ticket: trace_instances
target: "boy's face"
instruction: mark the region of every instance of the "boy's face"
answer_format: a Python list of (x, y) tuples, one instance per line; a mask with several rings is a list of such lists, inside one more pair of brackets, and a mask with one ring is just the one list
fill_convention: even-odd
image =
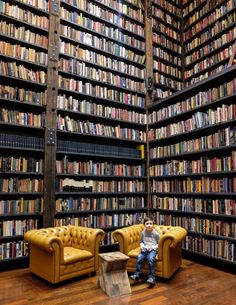
[(144, 225), (147, 231), (151, 232), (153, 229), (154, 223), (152, 221), (148, 220), (149, 221), (146, 221)]

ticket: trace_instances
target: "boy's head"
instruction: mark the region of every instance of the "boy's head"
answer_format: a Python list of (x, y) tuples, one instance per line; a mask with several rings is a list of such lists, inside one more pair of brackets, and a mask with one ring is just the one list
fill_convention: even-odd
[(154, 222), (152, 218), (150, 217), (145, 217), (143, 222), (146, 230), (150, 232), (152, 231), (154, 226)]

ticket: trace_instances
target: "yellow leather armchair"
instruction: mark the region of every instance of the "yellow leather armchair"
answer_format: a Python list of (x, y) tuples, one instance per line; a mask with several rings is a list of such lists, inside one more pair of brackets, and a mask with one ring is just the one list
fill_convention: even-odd
[(30, 247), (30, 271), (35, 274), (54, 284), (74, 277), (92, 272), (96, 272), (98, 268), (98, 255), (100, 242), (105, 238), (105, 232), (100, 229), (96, 229), (78, 226), (67, 226), (56, 227), (27, 231), (24, 236), (25, 241), (29, 243)]
[[(182, 255), (182, 240), (185, 239), (187, 233), (185, 229), (181, 227), (167, 226), (161, 226), (155, 225), (153, 229), (157, 230), (161, 237), (159, 241), (158, 250), (158, 254), (156, 258), (155, 269), (155, 275), (162, 278), (169, 279), (181, 265)], [(120, 229), (115, 230), (112, 234), (114, 241), (118, 242), (120, 251), (130, 257), (127, 264), (127, 272), (134, 272), (136, 264), (138, 254), (140, 253), (140, 234), (144, 227), (143, 223), (142, 224), (134, 225)], [(148, 262), (145, 262), (142, 269), (143, 273), (147, 274), (149, 270)]]

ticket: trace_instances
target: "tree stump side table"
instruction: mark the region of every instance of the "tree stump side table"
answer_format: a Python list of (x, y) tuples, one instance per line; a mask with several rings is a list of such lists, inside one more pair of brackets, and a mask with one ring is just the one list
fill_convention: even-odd
[(130, 294), (131, 290), (127, 272), (126, 269), (126, 265), (129, 257), (124, 254), (120, 252), (110, 252), (108, 253), (99, 254), (99, 276), (98, 283), (101, 288), (111, 297), (125, 295)]

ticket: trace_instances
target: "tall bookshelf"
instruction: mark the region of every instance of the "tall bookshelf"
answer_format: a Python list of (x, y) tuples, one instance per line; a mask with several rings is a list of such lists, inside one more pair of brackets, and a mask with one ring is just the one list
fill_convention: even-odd
[(151, 209), (155, 216), (158, 224), (183, 226), (189, 232), (183, 246), (185, 255), (215, 260), (219, 263), (230, 263), (235, 269), (236, 261), (236, 183), (235, 177), (236, 169), (235, 159), (236, 141), (236, 131), (235, 127), (236, 117), (235, 97), (236, 89), (236, 65), (225, 70), (166, 98), (149, 107), (150, 172), (151, 198)]
[(146, 142), (145, 83), (145, 65), (144, 12), (140, 1), (122, 1), (118, 3), (114, 1), (74, 1), (67, 0), (61, 1), (60, 16), (60, 40), (57, 109), (56, 195), (55, 225), (72, 224), (104, 228), (106, 232), (105, 244), (111, 245), (110, 233), (114, 228), (139, 222), (146, 211), (146, 168), (144, 154)]
[(0, 197), (0, 262), (3, 267), (9, 262), (14, 265), (26, 262), (28, 251), (27, 246), (23, 241), (23, 234), (28, 230), (43, 226), (43, 208), (44, 203), (43, 196), (44, 168), (44, 142), (45, 108), (47, 96), (47, 57), (49, 10), (47, 1), (41, 1), (39, 6), (31, 1), (10, 1), (0, 1), (0, 31), (1, 35), (0, 50), (0, 101), (1, 105), (0, 114)]
[[(103, 228), (107, 233), (102, 251), (111, 250), (111, 232), (114, 228), (140, 222), (144, 215), (154, 212), (159, 223), (181, 224), (189, 230), (184, 252), (211, 257), (202, 247), (211, 247), (226, 251), (235, 244), (235, 237), (190, 230), (187, 224), (196, 222), (196, 227), (213, 225), (221, 230), (221, 223), (235, 224), (235, 189), (223, 191), (186, 192), (184, 188), (199, 187), (201, 180), (205, 182), (204, 186), (212, 185), (221, 187), (234, 182), (235, 171), (235, 144), (229, 136), (235, 123), (233, 100), (235, 96), (235, 82), (235, 68), (227, 66), (235, 41), (235, 12), (234, 1), (186, 1), (169, 0), (163, 1), (117, 0), (0, 0), (0, 102), (0, 177), (0, 265), (18, 265), (19, 261), (27, 262), (27, 246), (23, 242), (23, 231), (36, 227), (44, 227), (66, 224), (77, 224)], [(179, 143), (199, 145), (197, 138), (209, 144), (214, 133), (214, 139), (228, 137), (228, 142), (221, 147), (174, 154), (175, 144)], [(228, 115), (222, 122), (218, 120), (225, 111)], [(180, 168), (189, 169), (186, 173), (174, 172)], [(179, 191), (166, 192), (166, 187), (172, 187)], [(222, 261), (232, 263), (230, 258), (223, 257)], [(166, 156), (154, 156), (158, 151)], [(201, 125), (211, 120), (211, 125)], [(187, 206), (188, 210), (182, 210), (182, 206)], [(220, 92), (214, 87), (220, 85)], [(233, 225), (226, 227), (232, 231)], [(205, 210), (199, 210), (202, 204)], [(197, 172), (189, 172), (192, 168)]]

